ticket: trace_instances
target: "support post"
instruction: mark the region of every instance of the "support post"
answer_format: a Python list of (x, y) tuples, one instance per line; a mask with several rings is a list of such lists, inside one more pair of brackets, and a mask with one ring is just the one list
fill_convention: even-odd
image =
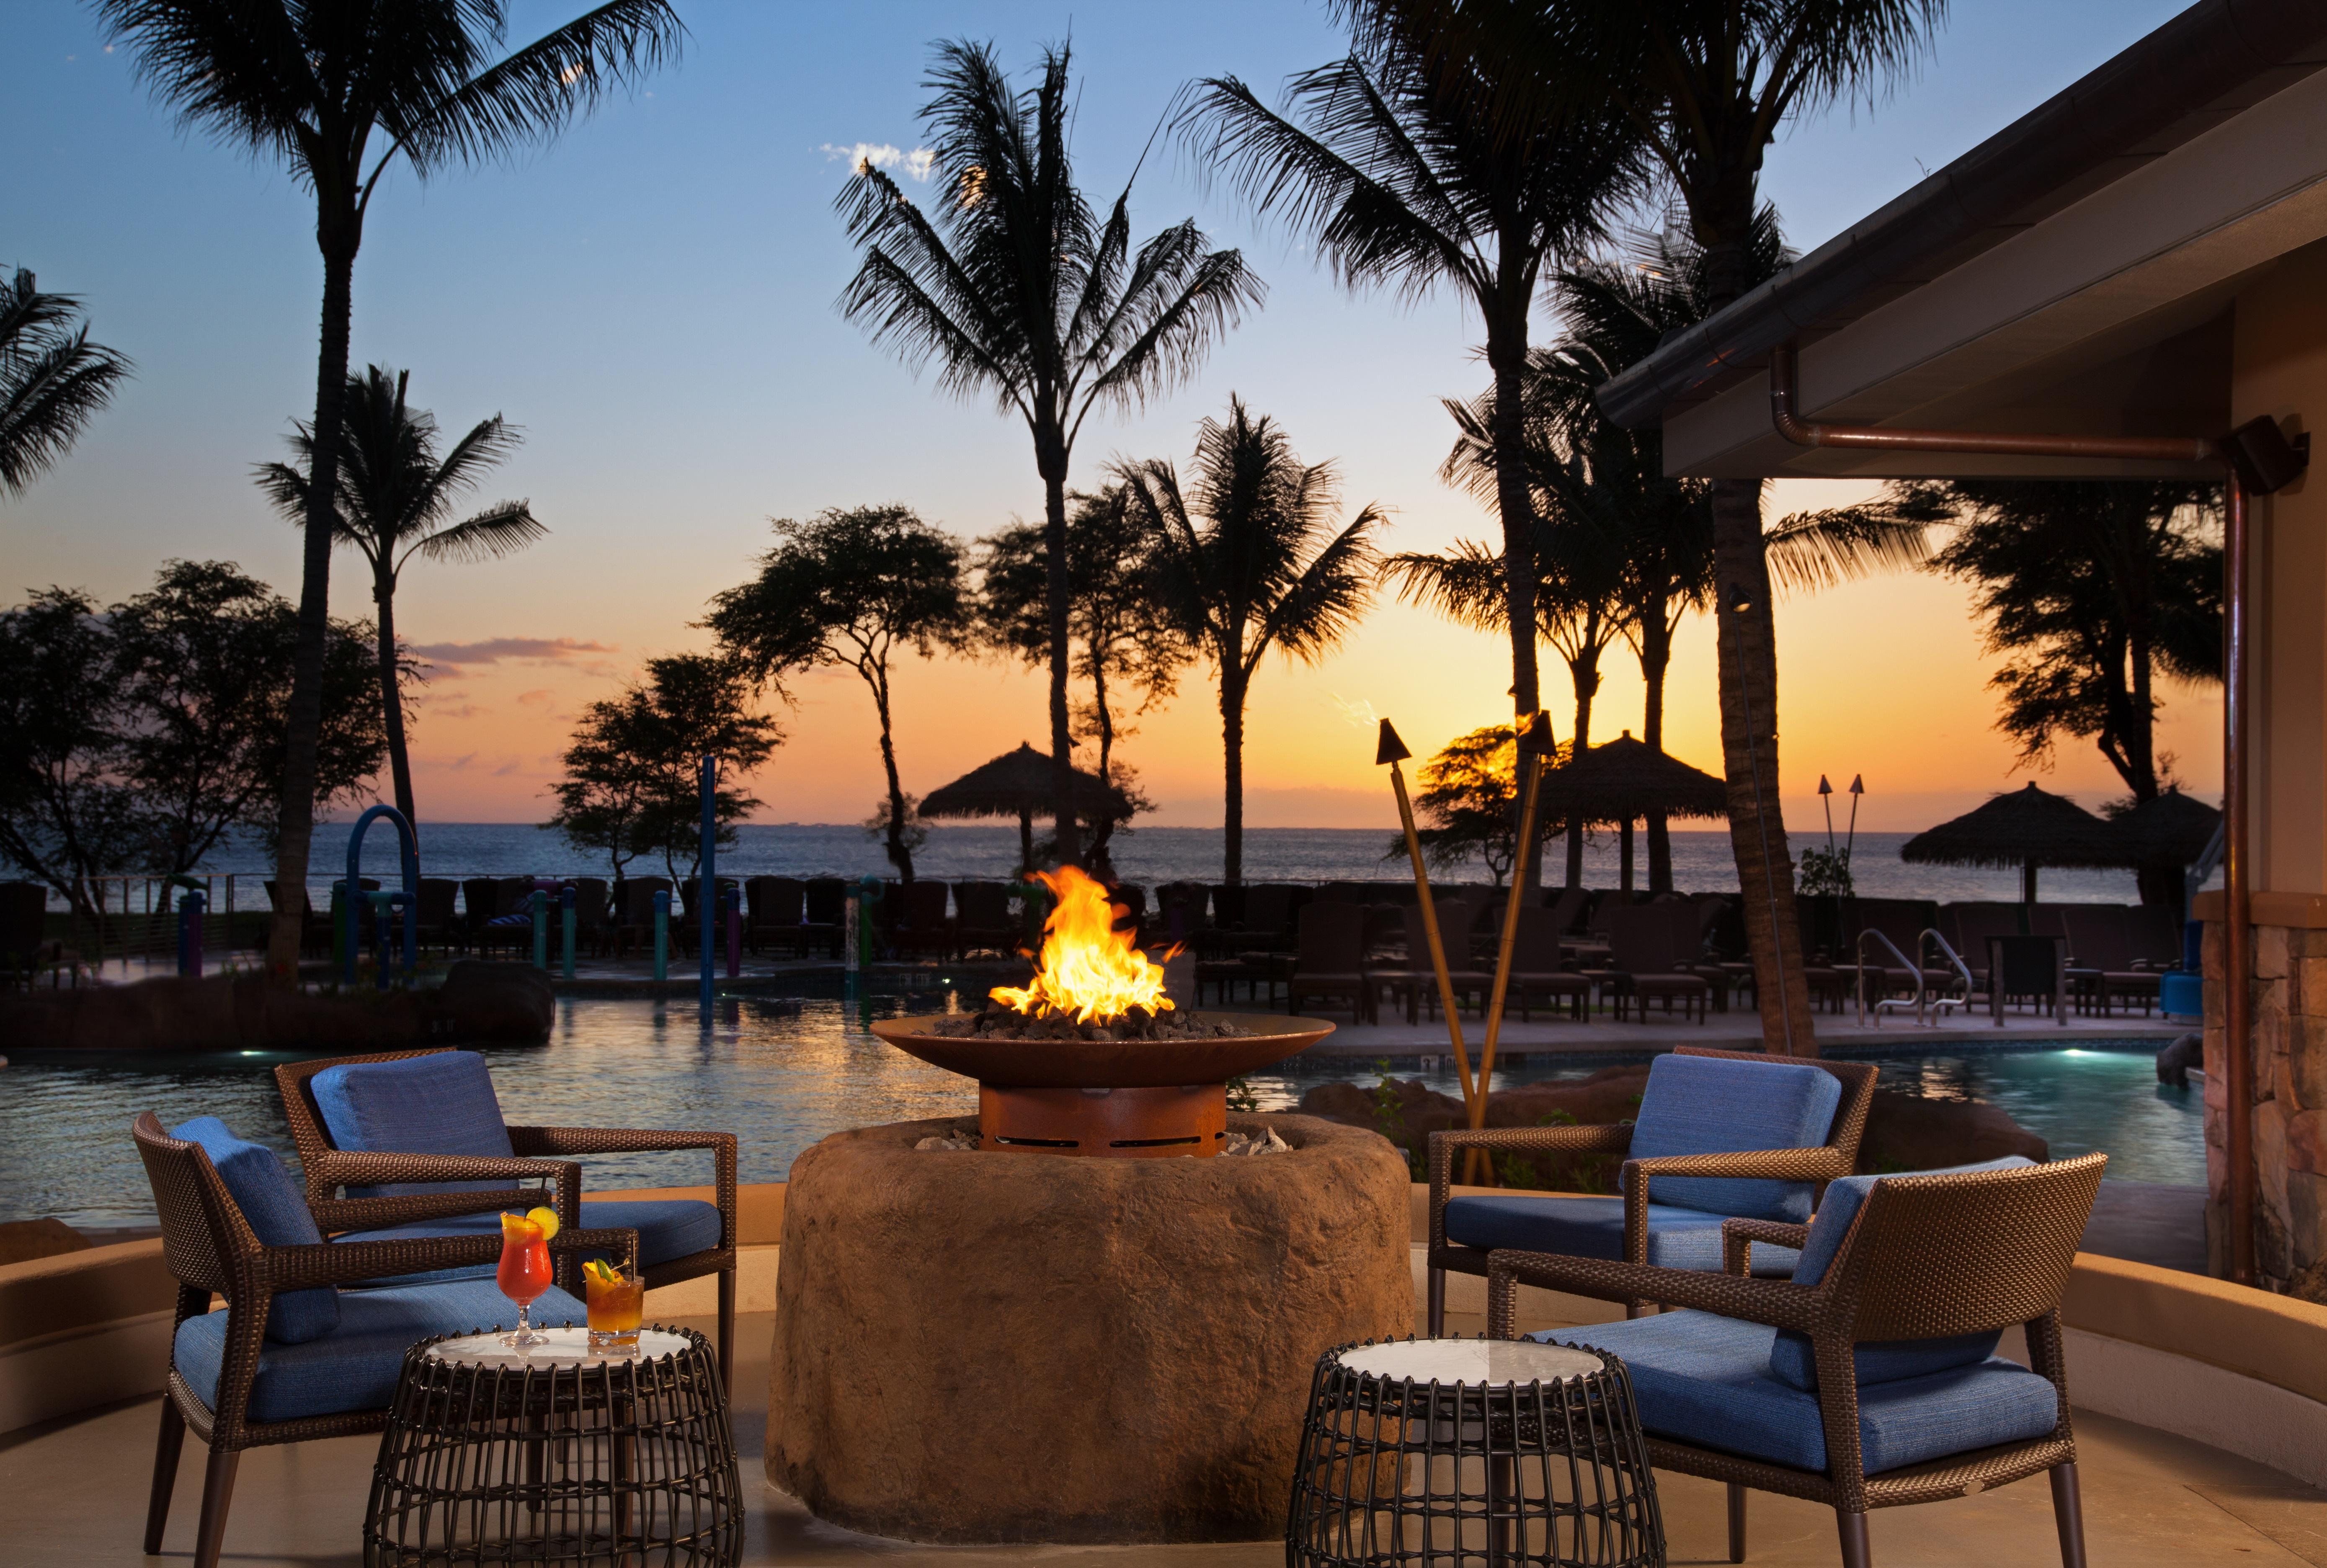
[(701, 829), (696, 901), (700, 929), (698, 998), (704, 1022), (709, 1023), (715, 995), (714, 951), (715, 935), (715, 910), (717, 887), (715, 860), (716, 839), (715, 798), (717, 767), (715, 756), (706, 753), (701, 762)]
[(726, 975), (732, 981), (739, 977), (742, 938), (742, 890), (737, 887), (725, 890), (722, 895), (724, 929)]
[(533, 938), (533, 966), (540, 970), (547, 970), (547, 892), (537, 887), (529, 895)]
[(653, 911), (653, 978), (658, 982), (668, 980), (668, 959), (671, 894), (668, 889), (658, 889), (652, 893)]
[(577, 917), (575, 888), (569, 884), (561, 891), (562, 938), (562, 977), (569, 982), (575, 978), (575, 948)]
[(844, 1000), (853, 1003), (857, 997), (860, 981), (859, 931), (862, 919), (861, 899), (857, 891), (852, 887), (845, 893), (843, 944), (844, 966)]
[(182, 977), (200, 978), (202, 971), (201, 922), (206, 903), (205, 894), (190, 889), (182, 893), (178, 907), (178, 973)]
[(2226, 477), (2225, 592), (2226, 634), (2224, 722), (2224, 932), (2222, 977), (2224, 1004), (2229, 1267), (2234, 1283), (2255, 1284), (2255, 1203), (2257, 1179), (2253, 1137), (2253, 1045), (2250, 1013), (2251, 925), (2248, 901), (2247, 737), (2249, 518), (2248, 490), (2234, 465)]

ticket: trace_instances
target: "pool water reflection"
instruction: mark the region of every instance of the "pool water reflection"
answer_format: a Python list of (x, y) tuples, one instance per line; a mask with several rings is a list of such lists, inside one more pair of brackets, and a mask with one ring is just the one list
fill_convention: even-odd
[[(853, 1007), (835, 1000), (722, 1002), (706, 1029), (691, 1002), (565, 999), (548, 1047), (487, 1050), (505, 1116), (510, 1123), (719, 1128), (737, 1133), (744, 1181), (781, 1181), (797, 1154), (828, 1133), (850, 1125), (975, 1112), (975, 1086), (887, 1047), (865, 1029), (870, 1019), (943, 1009), (944, 994), (881, 997)], [(219, 1058), (20, 1055), (0, 1073), (0, 1221), (51, 1215), (88, 1227), (151, 1225), (153, 1206), (126, 1129), (137, 1113), (153, 1108), (168, 1125), (206, 1113), (286, 1154), (292, 1151), (270, 1070), (284, 1054), (248, 1052)], [(1883, 1059), (1883, 1083), (1929, 1097), (1987, 1099), (2050, 1142), (2055, 1156), (2106, 1149), (2112, 1178), (2201, 1186), (2204, 1177), (2200, 1091), (2161, 1088), (2148, 1055), (2086, 1050), (1977, 1052)], [(584, 1162), (590, 1188), (707, 1182), (707, 1157), (677, 1153), (587, 1157)], [(1337, 1060), (1251, 1078), (1263, 1108), (1289, 1108), (1309, 1087), (1332, 1080), (1372, 1081), (1377, 1072), (1366, 1062)], [(1496, 1073), (1495, 1086), (1585, 1077), (1601, 1063), (1532, 1066)], [(1406, 1069), (1446, 1094), (1460, 1095), (1453, 1069)]]

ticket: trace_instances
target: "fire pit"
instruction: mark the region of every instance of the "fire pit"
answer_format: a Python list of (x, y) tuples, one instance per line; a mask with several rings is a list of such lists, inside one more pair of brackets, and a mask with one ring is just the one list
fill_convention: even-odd
[(980, 1146), (1017, 1152), (1100, 1157), (1207, 1157), (1217, 1153), (1227, 1137), (1226, 1080), (1294, 1056), (1332, 1031), (1333, 1024), (1302, 1018), (1182, 1012), (1163, 993), (1164, 972), (1116, 924), (1106, 888), (1070, 867), (1042, 878), (1056, 896), (1033, 982), (1025, 988), (996, 987), (980, 1012), (875, 1022), (872, 1031), (900, 1050), (980, 1083)]
[[(1408, 1176), (1403, 1158), (1376, 1134), (1295, 1115), (1229, 1116), (1224, 1081), (1299, 1051), (1330, 1027), (1305, 1020), (1181, 1011), (1162, 992), (1162, 971), (1114, 928), (1103, 888), (1063, 873), (1034, 983), (974, 1012), (875, 1024), (890, 1044), (980, 1083), (979, 1117), (860, 1128), (830, 1136), (800, 1155), (789, 1174), (771, 1376), (766, 1474), (822, 1518), (878, 1535), (944, 1544), (1248, 1540), (1281, 1532), (1315, 1358), (1332, 1345), (1412, 1331)], [(1218, 1159), (1232, 1133), (1266, 1157)]]

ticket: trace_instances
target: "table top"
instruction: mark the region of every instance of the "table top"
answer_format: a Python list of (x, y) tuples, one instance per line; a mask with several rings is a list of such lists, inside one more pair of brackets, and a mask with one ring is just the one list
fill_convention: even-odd
[(1365, 1376), (1453, 1385), (1494, 1386), (1560, 1381), (1603, 1371), (1602, 1358), (1590, 1352), (1528, 1340), (1445, 1339), (1393, 1341), (1353, 1348), (1339, 1354), (1341, 1366)]
[(683, 1335), (650, 1329), (641, 1330), (636, 1352), (591, 1349), (586, 1327), (565, 1327), (539, 1330), (546, 1341), (520, 1350), (502, 1344), (500, 1330), (447, 1339), (431, 1347), (426, 1354), (433, 1359), (481, 1367), (519, 1369), (532, 1367), (585, 1367), (656, 1358), (687, 1351), (692, 1342)]

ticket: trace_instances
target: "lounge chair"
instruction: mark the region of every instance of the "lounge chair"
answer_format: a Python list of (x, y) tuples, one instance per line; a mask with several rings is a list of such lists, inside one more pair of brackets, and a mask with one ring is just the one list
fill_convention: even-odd
[(964, 957), (981, 950), (1000, 957), (1013, 956), (1022, 945), (1023, 934), (1012, 921), (1007, 884), (995, 882), (958, 882), (951, 884), (956, 913), (956, 941)]
[[(1499, 1251), (1489, 1266), (1490, 1338), (1510, 1338), (1519, 1283), (1608, 1300), (1648, 1299), (1683, 1311), (1531, 1336), (1597, 1349), (1622, 1358), (1653, 1467), (1727, 1484), (1730, 1562), (1744, 1560), (1749, 1489), (1808, 1499), (1834, 1509), (1845, 1568), (1872, 1568), (1866, 1516), (1871, 1508), (1946, 1500), (2048, 1473), (2063, 1568), (2084, 1568), (2086, 1557), (2060, 1305), (2107, 1158), (2094, 1153), (2039, 1166), (2018, 1157), (1942, 1172), (1850, 1177), (1833, 1183), (1808, 1226), (1734, 1220), (1724, 1228), (1733, 1267), (1720, 1275), (1601, 1260)], [(1743, 1277), (1752, 1253), (1768, 1245), (1800, 1249), (1790, 1281)], [(2029, 1366), (1996, 1355), (2002, 1330), (2024, 1328)]]
[[(628, 878), (617, 884), (620, 891), (614, 920), (614, 944), (617, 958), (622, 957), (634, 944), (650, 952), (654, 938), (654, 894), (673, 892), (671, 880), (661, 877)], [(668, 918), (674, 926), (679, 923), (679, 911), (673, 906)]]
[(834, 958), (841, 957), (845, 929), (847, 883), (838, 877), (812, 877), (805, 880), (806, 940), (823, 946)]
[[(473, 1052), (443, 1050), (394, 1052), (284, 1064), (275, 1074), (306, 1181), (308, 1206), (325, 1229), (348, 1231), (342, 1240), (394, 1240), (448, 1235), (497, 1234), (500, 1199), (476, 1185), (507, 1180), (501, 1168), (513, 1157), (569, 1160), (584, 1154), (706, 1149), (714, 1154), (714, 1200), (584, 1201), (577, 1169), (560, 1216), (588, 1233), (630, 1230), (638, 1233), (640, 1271), (649, 1290), (707, 1274), (716, 1275), (721, 1368), (732, 1386), (736, 1249), (736, 1140), (732, 1133), (506, 1125), (483, 1059)], [(430, 1180), (412, 1181), (400, 1164), (416, 1155), (435, 1156)], [(575, 1263), (561, 1281), (571, 1290)]]
[(1312, 902), (1300, 912), (1296, 954), (1289, 984), (1289, 1010), (1298, 1014), (1305, 999), (1347, 999), (1356, 1023), (1373, 1022), (1372, 983), (1362, 964), (1363, 913), (1354, 904)]
[(2018, 936), (2024, 932), (2023, 905), (1984, 901), (1950, 904), (1939, 909), (1937, 928), (1971, 971), (1975, 992), (1986, 992), (1988, 981), (1988, 938), (1992, 936)]
[(1712, 981), (1687, 966), (1702, 960), (1696, 910), (1684, 903), (1621, 906), (1607, 910), (1603, 917), (1609, 939), (1618, 1022), (1623, 1021), (1628, 1003), (1637, 1006), (1641, 1022), (1647, 1023), (1649, 1002), (1660, 999), (1668, 1016), (1675, 1000), (1680, 1001), (1685, 1021), (1693, 1010), (1700, 1025), (1707, 1020), (1713, 988)]
[[(1403, 905), (1397, 911), (1403, 926), (1405, 952), (1403, 958), (1370, 967), (1371, 979), (1388, 992), (1394, 1003), (1403, 1001), (1406, 1023), (1415, 1024), (1424, 1008), (1435, 1018), (1441, 997), (1420, 904)], [(1433, 901), (1443, 947), (1449, 967), (1449, 985), (1458, 1007), (1465, 997), (1484, 997), (1492, 975), (1472, 966), (1469, 960), (1471, 905), (1452, 898)]]
[[(1434, 1132), (1429, 1140), (1428, 1322), (1433, 1335), (1444, 1330), (1445, 1274), (1484, 1275), (1490, 1253), (1506, 1248), (1702, 1270), (1722, 1268), (1721, 1227), (1732, 1217), (1800, 1222), (1809, 1217), (1819, 1185), (1851, 1173), (1873, 1099), (1877, 1067), (1842, 1061), (1795, 1062), (1755, 1054), (1684, 1046), (1656, 1059), (1633, 1123)], [(1511, 1153), (1603, 1153), (1623, 1160), (1622, 1197), (1508, 1195), (1449, 1197), (1453, 1155), (1471, 1147)], [(1790, 1273), (1791, 1256), (1772, 1252), (1761, 1260), (1765, 1273)]]
[(1553, 1003), (1566, 1002), (1571, 1016), (1580, 1022), (1585, 1018), (1591, 1001), (1592, 983), (1582, 974), (1565, 967), (1556, 909), (1524, 907), (1519, 910), (1513, 938), (1507, 997), (1516, 997), (1524, 1021), (1531, 1017), (1531, 1006), (1538, 1000)]
[(418, 942), (423, 948), (432, 945), (449, 952), (459, 936), (459, 920), (456, 907), (461, 884), (453, 879), (422, 878), (419, 882), (416, 912)]
[(941, 959), (952, 950), (955, 939), (953, 926), (948, 915), (949, 889), (945, 882), (922, 879), (894, 886), (890, 891), (897, 916), (890, 937), (901, 956), (929, 955)]
[(606, 878), (581, 877), (569, 881), (575, 894), (577, 948), (586, 948), (594, 955), (603, 955), (612, 938), (611, 889)]
[[(159, 1555), (187, 1429), (210, 1449), (192, 1568), (218, 1568), (239, 1456), (248, 1448), (379, 1431), (408, 1348), (425, 1338), (514, 1323), (514, 1309), (490, 1275), (501, 1249), (497, 1216), (489, 1233), (327, 1243), (296, 1182), (272, 1151), (238, 1139), (214, 1117), (199, 1117), (167, 1133), (151, 1111), (138, 1115), (131, 1130), (159, 1209), (166, 1265), (179, 1285), (143, 1546), (146, 1556)], [(541, 1322), (584, 1321), (585, 1304), (554, 1286), (531, 1305)], [(487, 1277), (402, 1285), (378, 1283), (385, 1277), (478, 1267)], [(507, 1172), (555, 1173), (555, 1162), (502, 1161)], [(210, 1311), (213, 1293), (226, 1298), (225, 1311)]]
[(783, 948), (797, 957), (804, 953), (805, 887), (798, 879), (767, 876), (745, 879), (746, 919), (744, 940), (747, 950), (756, 955), (771, 948)]
[[(300, 951), (303, 957), (326, 957), (332, 950), (333, 935), (330, 919), (315, 911), (304, 886), (295, 891), (295, 910), (301, 920)], [(263, 883), (272, 909), (280, 914), (286, 907), (278, 882), (267, 878)]]

